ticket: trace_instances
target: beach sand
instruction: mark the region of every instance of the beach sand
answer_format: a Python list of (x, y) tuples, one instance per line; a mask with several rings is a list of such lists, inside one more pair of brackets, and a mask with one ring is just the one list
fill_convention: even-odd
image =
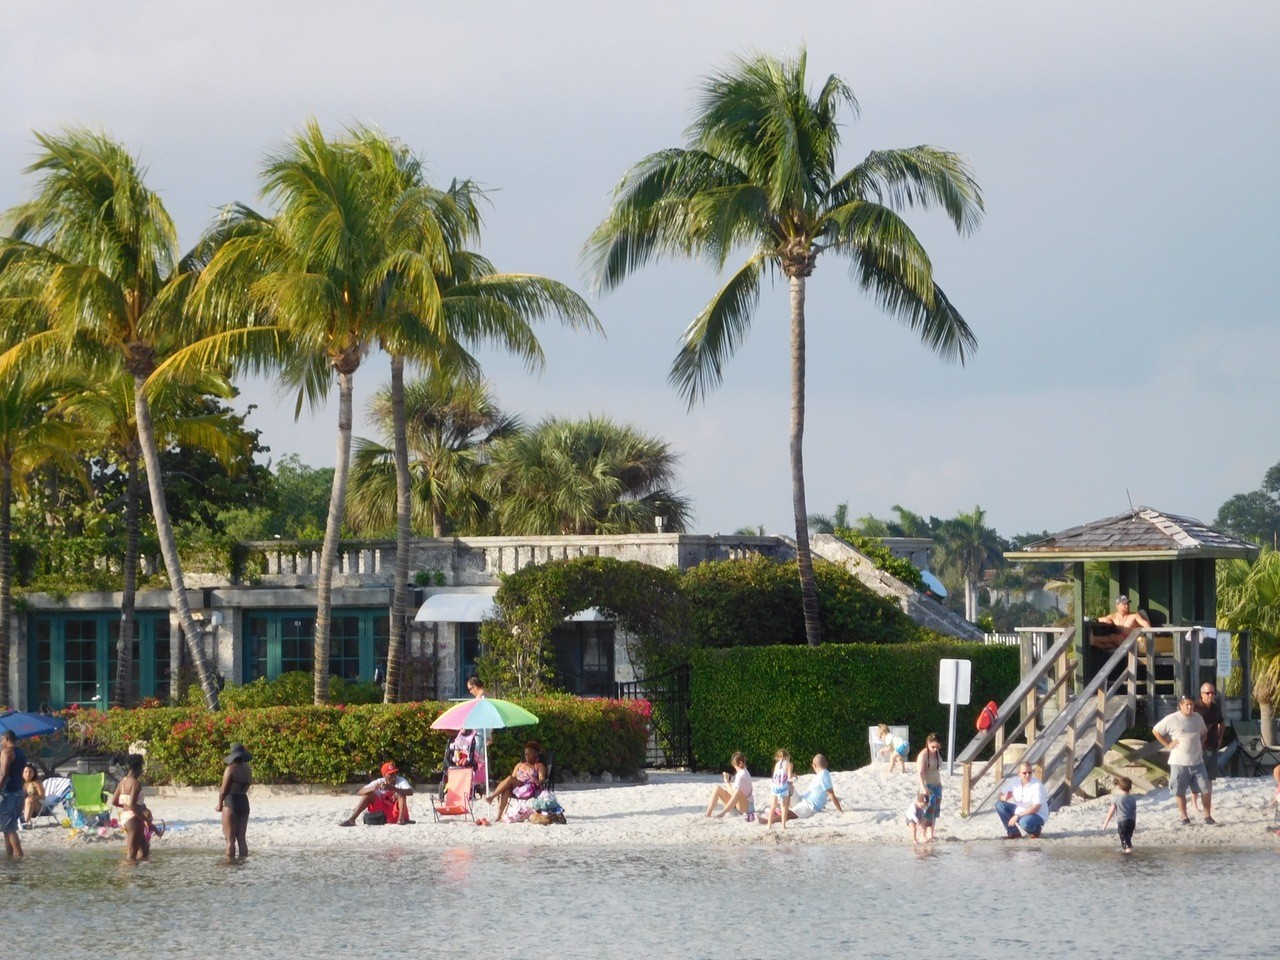
[[(794, 843), (833, 845), (869, 843), (911, 844), (902, 816), (918, 786), (913, 763), (906, 773), (885, 774), (883, 765), (833, 773), (834, 786), (845, 810), (842, 814), (831, 807), (812, 818), (769, 829), (735, 815), (717, 821), (702, 815), (713, 785), (721, 782), (719, 775), (652, 771), (649, 782), (560, 786), (556, 792), (566, 812), (566, 825), (496, 824), (482, 828), (456, 818), (433, 823), (429, 785), (420, 785), (410, 803), (414, 823), (404, 826), (342, 828), (337, 825), (354, 806), (354, 790), (254, 785), (248, 837), (251, 851), (272, 848), (428, 848), (505, 845), (733, 846)], [(1216, 780), (1213, 802), (1214, 827), (1193, 814), (1191, 826), (1183, 826), (1167, 788), (1139, 798), (1135, 847), (1160, 845), (1277, 846), (1271, 804), (1275, 783), (1269, 778)], [(155, 818), (165, 820), (171, 831), (154, 842), (154, 854), (161, 855), (166, 847), (222, 849), (223, 841), (214, 788), (154, 788), (145, 791)], [(1101, 830), (1109, 801), (1104, 798), (1074, 803), (1051, 814), (1042, 842), (1118, 848), (1114, 826)], [(986, 809), (967, 819), (958, 816), (960, 778), (945, 775), (942, 814), (938, 824), (938, 843), (999, 842), (1001, 833), (994, 813)], [(46, 821), (21, 833), (27, 853), (89, 843)], [(768, 781), (756, 780), (756, 802), (767, 804)], [(478, 800), (475, 815), (484, 817), (488, 807)], [(797, 786), (803, 792), (812, 778), (804, 775)]]

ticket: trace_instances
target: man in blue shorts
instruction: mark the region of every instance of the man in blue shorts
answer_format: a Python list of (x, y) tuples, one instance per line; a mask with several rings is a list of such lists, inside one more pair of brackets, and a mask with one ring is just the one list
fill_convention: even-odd
[(17, 738), (11, 730), (5, 730), (0, 736), (0, 831), (5, 837), (6, 856), (13, 858), (22, 858), (23, 852), (18, 831), (24, 800), (22, 772), (27, 763), (26, 755), (17, 745)]

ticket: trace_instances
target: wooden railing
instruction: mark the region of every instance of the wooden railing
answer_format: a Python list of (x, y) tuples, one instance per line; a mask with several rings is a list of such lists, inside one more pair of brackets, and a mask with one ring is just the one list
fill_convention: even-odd
[(1078, 694), (1045, 729), (1038, 740), (1027, 749), (1021, 761), (1031, 763), (1048, 791), (1051, 809), (1069, 804), (1074, 792), (1094, 768), (1102, 766), (1106, 751), (1117, 742), (1123, 732), (1136, 723), (1138, 694), (1137, 657), (1136, 647), (1141, 633), (1134, 633), (1118, 647)]
[[(981, 806), (993, 795), (1005, 778), (1005, 754), (1022, 737), (1026, 744), (1033, 745), (1037, 742), (1037, 728), (1043, 725), (1043, 714), (1046, 707), (1055, 700), (1061, 710), (1067, 706), (1068, 688), (1075, 664), (1071, 656), (1074, 636), (1074, 630), (1065, 631), (1034, 665), (1027, 665), (1021, 682), (999, 707), (996, 718), (990, 729), (981, 732), (967, 745), (958, 758), (962, 766), (961, 815), (966, 817), (974, 807), (973, 800), (975, 789), (986, 779), (987, 794), (976, 806)], [(977, 757), (990, 745), (994, 746), (992, 758), (978, 768)], [(1017, 725), (1006, 735), (1005, 726), (1017, 719)]]

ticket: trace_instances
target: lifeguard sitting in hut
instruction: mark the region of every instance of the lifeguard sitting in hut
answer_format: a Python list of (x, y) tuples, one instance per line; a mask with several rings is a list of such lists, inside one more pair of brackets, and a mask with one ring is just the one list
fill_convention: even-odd
[(1090, 630), (1090, 642), (1092, 646), (1103, 649), (1114, 649), (1120, 646), (1135, 629), (1150, 629), (1152, 625), (1142, 612), (1130, 612), (1130, 598), (1126, 595), (1122, 595), (1117, 598), (1114, 611), (1099, 618)]

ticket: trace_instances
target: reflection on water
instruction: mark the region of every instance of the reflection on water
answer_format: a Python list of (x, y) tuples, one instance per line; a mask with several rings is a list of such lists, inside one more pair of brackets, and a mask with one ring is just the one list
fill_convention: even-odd
[(211, 852), (160, 848), (151, 864), (123, 865), (118, 846), (33, 855), (21, 863), (0, 863), (0, 890), (13, 954), (36, 952), (66, 960), (123, 956), (208, 958), (336, 956), (382, 944), (407, 956), (430, 954), (534, 958), (620, 957), (761, 958), (816, 956), (999, 958), (1021, 956), (1137, 959), (1159, 944), (1159, 955), (1203, 955), (1195, 944), (1229, 943), (1231, 957), (1271, 956), (1257, 897), (1214, 893), (1265, 888), (1278, 866), (1273, 851), (1145, 849), (1128, 858), (1106, 850), (992, 843), (943, 845), (922, 852), (903, 847), (644, 848), (381, 850), (363, 856), (319, 850), (266, 851), (230, 867)]

